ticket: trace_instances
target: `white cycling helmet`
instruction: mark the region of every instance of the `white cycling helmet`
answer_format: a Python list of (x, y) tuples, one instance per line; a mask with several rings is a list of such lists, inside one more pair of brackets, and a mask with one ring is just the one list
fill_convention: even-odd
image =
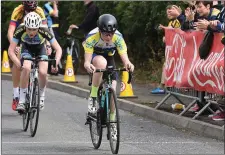
[(35, 12), (31, 12), (29, 13), (25, 16), (24, 21), (25, 27), (30, 28), (39, 28), (42, 23), (41, 17), (36, 13)]

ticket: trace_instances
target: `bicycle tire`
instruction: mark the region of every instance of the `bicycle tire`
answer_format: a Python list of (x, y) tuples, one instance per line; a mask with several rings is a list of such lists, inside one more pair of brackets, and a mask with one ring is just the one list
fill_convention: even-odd
[[(40, 99), (39, 84), (37, 77), (34, 81), (33, 93), (32, 96), (33, 94), (32, 101), (32, 107), (30, 107), (30, 131), (31, 137), (34, 137), (36, 133), (38, 125), (39, 116), (40, 106)], [(35, 117), (35, 122), (33, 122), (33, 121)], [(34, 116), (35, 114), (36, 112), (36, 117)]]
[[(102, 108), (100, 106), (100, 102), (101, 100), (99, 99), (101, 94), (100, 95), (101, 90), (99, 88), (98, 93), (98, 97), (97, 97), (99, 105), (99, 109), (97, 111), (97, 118), (96, 116), (97, 121), (95, 122), (91, 120), (90, 121), (89, 126), (91, 137), (92, 143), (95, 149), (98, 149), (100, 147), (102, 139), (102, 131), (103, 133), (102, 122), (101, 124), (102, 120), (103, 111)], [(98, 134), (98, 138), (96, 140), (94, 137), (93, 128), (92, 126), (93, 122), (96, 123), (96, 131), (97, 129), (96, 133)]]
[(26, 94), (26, 98), (25, 111), (22, 115), (23, 121), (23, 131), (25, 131), (26, 132), (28, 128), (29, 124), (29, 120), (30, 114), (29, 109), (30, 105), (29, 101), (30, 97), (30, 88), (31, 90), (30, 85), (30, 79), (29, 77), (28, 88), (28, 93)]
[[(112, 128), (111, 127), (112, 121), (111, 123), (109, 119), (108, 121), (109, 123), (107, 124), (108, 132), (109, 139), (110, 145), (111, 150), (113, 154), (118, 154), (120, 141), (120, 123), (119, 112), (117, 104), (117, 98), (115, 92), (112, 88), (109, 88), (109, 100), (110, 102), (108, 103), (111, 103), (111, 95), (114, 95), (112, 96), (115, 104), (115, 113), (116, 111), (115, 115), (116, 114), (115, 118), (116, 118), (114, 122), (112, 122), (116, 124), (117, 133), (116, 136), (116, 140), (112, 138), (112, 132), (114, 132)], [(116, 144), (114, 145), (113, 141), (114, 142), (115, 140)], [(110, 105), (109, 108), (110, 109)], [(110, 112), (110, 110), (108, 111)]]
[(79, 68), (79, 64), (80, 52), (80, 47), (78, 42), (75, 38), (74, 42), (72, 54), (72, 58), (73, 64), (74, 72), (76, 75)]
[(26, 132), (28, 128), (29, 124), (29, 119), (30, 115), (29, 110), (29, 102), (26, 106), (25, 104), (26, 108), (25, 106), (25, 111), (22, 115), (23, 121), (23, 131), (25, 131)]

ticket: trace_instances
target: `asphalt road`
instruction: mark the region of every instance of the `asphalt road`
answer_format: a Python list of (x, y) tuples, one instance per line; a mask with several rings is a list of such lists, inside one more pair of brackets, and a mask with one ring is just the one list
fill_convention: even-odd
[[(84, 126), (85, 120), (85, 114), (87, 110), (87, 100), (82, 98), (57, 91), (49, 89), (47, 89), (46, 96), (45, 109), (40, 114), (39, 124), (36, 136), (32, 138), (29, 134), (29, 128), (27, 132), (22, 132), (22, 117), (11, 109), (12, 91), (12, 82), (8, 81), (2, 81), (2, 92), (1, 96), (2, 106), (2, 154), (111, 154), (109, 142), (106, 138), (106, 133), (103, 134), (103, 142), (98, 150), (93, 149), (93, 145), (92, 145), (88, 126)], [(201, 154), (224, 154), (224, 142), (196, 135), (187, 131), (182, 131), (172, 128), (149, 119), (133, 115), (133, 114), (120, 110), (121, 126), (121, 140), (119, 153), (122, 154)]]

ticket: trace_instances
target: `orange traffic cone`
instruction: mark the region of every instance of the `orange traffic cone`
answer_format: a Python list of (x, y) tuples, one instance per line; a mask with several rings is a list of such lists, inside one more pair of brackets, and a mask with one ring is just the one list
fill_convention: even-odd
[(71, 55), (67, 55), (66, 67), (65, 72), (64, 78), (62, 82), (77, 82), (75, 78), (73, 65), (72, 62), (72, 56)]
[(122, 74), (122, 78), (121, 85), (120, 94), (119, 98), (137, 98), (137, 96), (135, 96), (133, 92), (131, 82), (130, 84), (126, 83), (128, 82), (128, 73), (127, 71), (123, 71)]
[(8, 55), (6, 50), (4, 50), (3, 54), (2, 67), (2, 73), (7, 73), (11, 72), (10, 66), (9, 63)]

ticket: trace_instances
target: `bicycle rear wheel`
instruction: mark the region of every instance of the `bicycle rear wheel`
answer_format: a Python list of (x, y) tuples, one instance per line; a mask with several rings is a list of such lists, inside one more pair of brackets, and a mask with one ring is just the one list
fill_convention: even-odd
[(76, 75), (79, 68), (79, 63), (80, 53), (80, 49), (79, 42), (75, 39), (72, 52), (72, 58), (73, 64), (74, 72)]
[[(111, 150), (113, 154), (117, 154), (119, 150), (120, 136), (120, 125), (119, 112), (117, 104), (117, 98), (115, 92), (112, 88), (109, 88), (109, 99), (110, 101), (109, 103), (111, 104), (111, 101), (113, 100), (114, 102), (115, 107), (114, 110), (114, 116), (116, 116), (112, 119), (114, 120), (110, 120), (109, 118), (109, 122), (107, 126), (108, 128), (108, 133), (110, 144)], [(109, 105), (109, 116), (110, 116), (110, 106)], [(112, 100), (111, 100), (110, 99), (112, 99)]]
[(38, 125), (39, 116), (40, 106), (40, 97), (39, 86), (38, 79), (35, 79), (34, 84), (32, 97), (32, 101), (30, 109), (30, 132), (32, 137), (34, 137), (36, 133)]

